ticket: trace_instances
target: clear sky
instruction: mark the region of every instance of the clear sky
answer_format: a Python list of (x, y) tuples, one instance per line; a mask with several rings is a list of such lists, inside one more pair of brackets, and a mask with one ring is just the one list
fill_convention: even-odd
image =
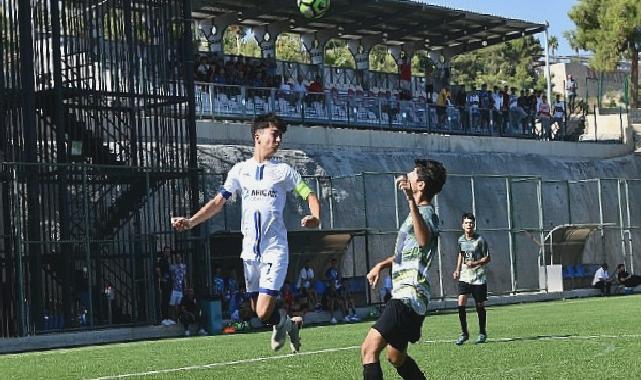
[[(549, 33), (556, 36), (559, 42), (559, 48), (556, 55), (562, 56), (575, 54), (569, 46), (568, 42), (563, 36), (564, 31), (574, 29), (574, 24), (567, 15), (568, 12), (577, 1), (575, 0), (417, 0), (419, 1), (435, 5), (439, 5), (483, 13), (487, 13), (510, 18), (514, 18), (543, 23), (547, 20), (550, 25)], [(543, 34), (537, 35), (543, 44)]]

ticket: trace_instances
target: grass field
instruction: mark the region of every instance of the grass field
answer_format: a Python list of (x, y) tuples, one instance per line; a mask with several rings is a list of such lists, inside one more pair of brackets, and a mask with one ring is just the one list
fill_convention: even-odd
[[(496, 307), (488, 308), (488, 343), (476, 346), (469, 342), (459, 348), (452, 343), (459, 333), (457, 314), (432, 314), (425, 320), (421, 342), (410, 346), (409, 352), (431, 379), (628, 379), (641, 378), (641, 295), (623, 297), (597, 298)], [(361, 378), (362, 369), (359, 358), (359, 346), (372, 322), (310, 327), (302, 331), (303, 345), (302, 354), (292, 355), (288, 351), (272, 352), (269, 348), (269, 332), (263, 332), (223, 336), (181, 338), (8, 355), (0, 356), (0, 377), (4, 379), (115, 379), (120, 378), (143, 379), (329, 379), (336, 380)], [(473, 342), (477, 332), (476, 314), (472, 312), (467, 315)], [(394, 369), (385, 361), (382, 366), (386, 378), (399, 379)]]

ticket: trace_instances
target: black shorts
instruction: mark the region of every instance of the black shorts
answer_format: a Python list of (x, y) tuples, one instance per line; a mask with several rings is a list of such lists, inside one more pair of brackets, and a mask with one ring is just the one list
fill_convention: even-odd
[(421, 335), (421, 329), (425, 316), (418, 314), (409, 306), (398, 299), (390, 299), (387, 303), (383, 312), (377, 321), (372, 327), (377, 330), (390, 345), (400, 351), (405, 352), (409, 342), (414, 343), (418, 341)]
[(483, 302), (487, 301), (487, 284), (477, 285), (473, 285), (463, 281), (458, 281), (458, 287), (459, 295), (467, 295), (472, 294), (472, 296), (476, 302)]

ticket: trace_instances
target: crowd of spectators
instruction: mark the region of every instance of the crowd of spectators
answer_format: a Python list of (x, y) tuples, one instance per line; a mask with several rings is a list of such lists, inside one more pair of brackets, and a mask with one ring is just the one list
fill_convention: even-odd
[(231, 85), (257, 87), (276, 87), (281, 83), (277, 80), (276, 73), (276, 61), (272, 56), (264, 59), (250, 59), (246, 57), (232, 57), (226, 61), (220, 56), (215, 54), (213, 55), (203, 55), (198, 57), (198, 61), (195, 67), (195, 80), (197, 81), (225, 85)]

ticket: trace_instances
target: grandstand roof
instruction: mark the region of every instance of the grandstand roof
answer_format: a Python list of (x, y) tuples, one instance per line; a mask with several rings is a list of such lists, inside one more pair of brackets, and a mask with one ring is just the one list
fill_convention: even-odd
[(305, 19), (298, 11), (293, 0), (288, 1), (284, 6), (282, 0), (193, 0), (192, 13), (195, 18), (202, 19), (215, 17), (227, 13), (237, 12), (239, 23), (249, 26), (266, 25), (277, 22), (289, 23), (289, 31), (294, 33), (335, 32), (336, 37), (347, 39), (359, 39), (366, 36), (378, 37), (386, 45), (401, 45), (412, 42), (417, 50), (423, 49), (436, 50), (446, 49), (456, 53), (478, 49), (505, 41), (541, 32), (545, 29), (545, 25), (526, 21), (426, 4), (421, 2), (401, 0), (363, 0), (356, 2), (348, 0), (332, 0), (331, 8), (327, 15), (317, 20)]

